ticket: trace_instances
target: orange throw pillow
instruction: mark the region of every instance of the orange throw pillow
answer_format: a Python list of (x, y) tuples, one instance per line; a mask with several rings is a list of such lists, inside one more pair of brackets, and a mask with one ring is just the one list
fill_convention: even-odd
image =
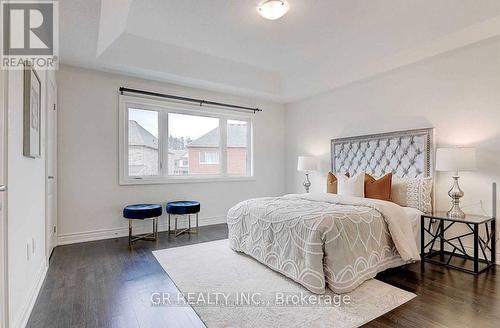
[[(327, 178), (327, 193), (337, 194), (337, 177), (331, 172), (329, 172)], [(349, 177), (349, 174), (350, 173), (346, 172), (345, 176)]]
[(335, 175), (333, 173), (329, 172), (327, 178), (327, 193), (337, 194), (337, 179)]
[(392, 178), (392, 173), (389, 173), (377, 180), (371, 176), (365, 173), (365, 197), (368, 198), (390, 201), (391, 196)]

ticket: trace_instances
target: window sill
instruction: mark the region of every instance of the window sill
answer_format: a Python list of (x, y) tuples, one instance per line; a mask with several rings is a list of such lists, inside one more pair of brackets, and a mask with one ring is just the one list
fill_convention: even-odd
[(128, 178), (120, 179), (119, 185), (146, 185), (169, 184), (196, 183), (205, 183), (228, 182), (237, 182), (256, 181), (256, 178), (254, 176), (248, 177), (238, 177), (220, 176), (215, 177), (179, 177), (157, 178), (150, 178), (134, 179)]

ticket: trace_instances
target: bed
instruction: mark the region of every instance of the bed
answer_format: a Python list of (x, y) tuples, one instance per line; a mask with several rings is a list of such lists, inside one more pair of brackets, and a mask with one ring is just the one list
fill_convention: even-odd
[[(312, 292), (322, 295), (327, 287), (337, 293), (348, 293), (383, 270), (419, 260), (418, 240), (418, 219), (422, 212), (414, 208), (404, 207), (388, 201), (323, 193), (312, 193), (250, 199), (239, 203), (230, 209), (227, 216), (230, 246), (233, 250), (247, 254), (265, 265), (299, 283)], [(431, 177), (433, 164), (433, 129), (420, 129), (381, 134), (335, 139), (331, 140), (331, 156), (332, 172), (355, 174), (362, 171), (378, 177), (390, 172), (397, 178), (412, 178)]]

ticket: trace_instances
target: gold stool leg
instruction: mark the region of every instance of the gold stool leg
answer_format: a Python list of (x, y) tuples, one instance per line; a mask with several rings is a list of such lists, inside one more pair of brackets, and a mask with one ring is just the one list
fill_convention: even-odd
[(182, 218), (186, 218), (187, 215), (188, 221), (188, 228), (184, 228), (178, 229), (178, 219), (180, 215), (176, 215), (178, 214), (174, 215), (175, 219), (175, 237), (176, 237), (184, 233), (190, 233), (191, 231), (190, 232), (191, 227), (190, 218), (188, 214), (182, 214)]

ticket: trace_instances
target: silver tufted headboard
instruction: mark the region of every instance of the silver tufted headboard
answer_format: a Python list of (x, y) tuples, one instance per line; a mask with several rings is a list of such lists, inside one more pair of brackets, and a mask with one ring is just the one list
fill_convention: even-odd
[(434, 129), (431, 128), (420, 129), (394, 132), (368, 135), (335, 139), (331, 139), (331, 152), (332, 172), (345, 174), (347, 172), (352, 175), (358, 172), (362, 171), (375, 176), (381, 176), (390, 172), (399, 177), (424, 177), (433, 175), (434, 157), (434, 143), (433, 139)]

